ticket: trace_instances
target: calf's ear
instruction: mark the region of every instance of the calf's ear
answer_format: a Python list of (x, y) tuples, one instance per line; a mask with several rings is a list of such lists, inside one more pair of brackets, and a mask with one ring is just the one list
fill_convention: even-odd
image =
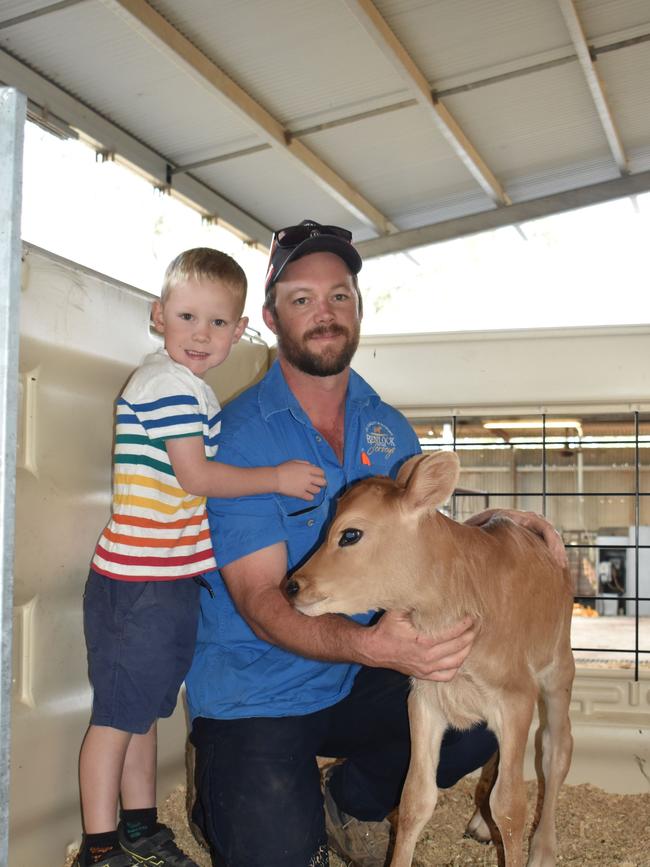
[(427, 454), (419, 454), (410, 458), (401, 465), (396, 477), (396, 483), (405, 488), (415, 468), (420, 462), (426, 458)]
[(412, 465), (405, 481), (406, 487), (405, 501), (408, 507), (416, 509), (425, 508), (436, 508), (447, 501), (455, 489), (460, 471), (459, 459), (454, 452), (439, 451), (421, 456), (408, 462), (402, 468), (398, 477), (399, 483), (401, 474)]

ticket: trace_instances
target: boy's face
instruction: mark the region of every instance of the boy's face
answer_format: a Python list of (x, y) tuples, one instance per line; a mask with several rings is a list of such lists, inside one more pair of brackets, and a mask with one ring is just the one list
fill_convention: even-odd
[(230, 289), (220, 281), (190, 279), (172, 287), (164, 303), (155, 301), (152, 308), (152, 317), (156, 330), (164, 336), (165, 348), (171, 358), (189, 369), (197, 376), (202, 378), (208, 370), (217, 366), (225, 360), (234, 344), (239, 340), (248, 322), (247, 317), (240, 317), (239, 304)]

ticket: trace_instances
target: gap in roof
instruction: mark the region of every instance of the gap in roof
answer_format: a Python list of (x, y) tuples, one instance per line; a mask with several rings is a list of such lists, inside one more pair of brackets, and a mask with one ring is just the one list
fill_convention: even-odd
[(650, 194), (644, 194), (491, 231), (416, 249), (407, 254), (393, 254), (366, 261), (359, 278), (365, 298), (364, 334), (412, 333), (527, 328), (638, 324), (650, 322), (650, 291), (646, 252), (650, 237)]

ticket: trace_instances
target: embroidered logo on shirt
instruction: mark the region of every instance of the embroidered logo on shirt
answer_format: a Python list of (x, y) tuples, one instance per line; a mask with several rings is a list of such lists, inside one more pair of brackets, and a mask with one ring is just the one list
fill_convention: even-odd
[(394, 435), (383, 423), (376, 421), (368, 424), (366, 427), (365, 435), (367, 446), (366, 452), (368, 457), (374, 454), (381, 454), (387, 459), (391, 457), (396, 448)]

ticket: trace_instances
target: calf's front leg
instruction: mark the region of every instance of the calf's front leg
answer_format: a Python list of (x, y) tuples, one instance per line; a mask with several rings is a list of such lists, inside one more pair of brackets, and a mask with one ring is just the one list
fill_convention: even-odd
[(523, 770), (524, 755), (535, 702), (535, 693), (532, 689), (524, 693), (504, 695), (499, 698), (493, 726), (499, 742), (499, 761), (498, 776), (490, 797), (491, 814), (501, 836), (506, 867), (523, 867), (523, 837), (525, 825), (527, 804)]
[(418, 837), (434, 810), (437, 798), (436, 774), (441, 743), (446, 727), (446, 721), (438, 705), (434, 686), (416, 682), (410, 694), (408, 704), (411, 745), (411, 759), (399, 806), (396, 842), (390, 867), (410, 867)]

